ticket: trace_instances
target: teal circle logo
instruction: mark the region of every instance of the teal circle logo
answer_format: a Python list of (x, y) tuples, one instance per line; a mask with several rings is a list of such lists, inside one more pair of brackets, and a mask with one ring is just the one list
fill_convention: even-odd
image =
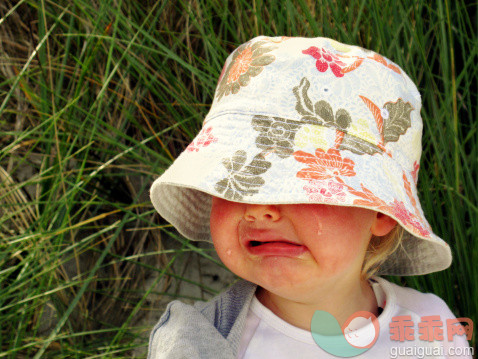
[(335, 317), (331, 314), (325, 311), (316, 311), (313, 316), (311, 324), (311, 332), (314, 340), (320, 348), (333, 355), (340, 357), (352, 357), (363, 353), (371, 348), (375, 343), (378, 338), (379, 332), (379, 324), (375, 315), (366, 311), (360, 311), (355, 313), (349, 317), (342, 327), (339, 324)]

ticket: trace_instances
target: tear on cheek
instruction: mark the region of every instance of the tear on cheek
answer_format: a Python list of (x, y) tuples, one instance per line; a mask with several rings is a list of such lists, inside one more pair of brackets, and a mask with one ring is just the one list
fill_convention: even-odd
[(317, 230), (316, 234), (319, 236), (322, 235), (322, 222), (319, 220), (317, 220)]
[(226, 253), (229, 257), (232, 253), (232, 250), (231, 249), (227, 249), (226, 252)]
[(316, 221), (315, 227), (316, 229), (316, 233), (318, 236), (322, 235), (322, 225), (321, 216), (316, 212), (314, 212), (315, 221)]

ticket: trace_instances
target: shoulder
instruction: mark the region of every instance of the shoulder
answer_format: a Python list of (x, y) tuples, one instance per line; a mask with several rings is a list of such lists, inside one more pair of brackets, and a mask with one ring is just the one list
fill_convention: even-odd
[(205, 316), (221, 335), (229, 340), (235, 346), (240, 338), (250, 304), (257, 287), (255, 284), (241, 280), (216, 297), (208, 302), (199, 302), (195, 304), (195, 308), (204, 316)]
[(257, 286), (255, 284), (242, 280), (229, 287), (226, 291), (225, 291), (210, 300), (206, 302), (195, 302), (193, 307), (207, 317), (211, 317), (218, 314), (217, 310), (225, 309), (232, 310), (241, 307), (247, 300), (252, 298)]
[(424, 293), (408, 287), (404, 287), (390, 282), (385, 279), (378, 277), (373, 277), (380, 285), (386, 294), (387, 304), (391, 304), (399, 307), (403, 310), (422, 316), (433, 315), (440, 315), (447, 318), (453, 318), (455, 317), (445, 302), (438, 296), (432, 293)]
[[(372, 278), (377, 281), (385, 294), (386, 302), (385, 308), (382, 314), (385, 314), (380, 325), (387, 329), (394, 318), (403, 315), (410, 316), (415, 325), (416, 337), (420, 346), (432, 345), (436, 341), (430, 342), (421, 340), (419, 334), (423, 334), (419, 330), (423, 317), (430, 316), (434, 316), (438, 320), (438, 324), (444, 335), (449, 330), (447, 320), (456, 318), (446, 303), (439, 297), (432, 293), (423, 293), (414, 289), (397, 285), (379, 277)], [(470, 353), (469, 343), (464, 335), (453, 335), (453, 339), (444, 336), (444, 340), (438, 342), (446, 350), (450, 350), (450, 348), (461, 348), (461, 353)], [(399, 343), (393, 342), (392, 346), (396, 347)], [(472, 358), (468, 355), (464, 355), (463, 358)]]
[(165, 311), (155, 327), (160, 327), (166, 324), (172, 320), (177, 321), (185, 321), (190, 322), (191, 314), (195, 317), (199, 315), (204, 319), (214, 323), (221, 320), (224, 315), (223, 311), (233, 311), (240, 308), (246, 303), (247, 299), (251, 298), (255, 291), (256, 285), (246, 281), (239, 281), (223, 292), (206, 302), (201, 301), (197, 301), (193, 304), (188, 304), (184, 303), (179, 300), (175, 300), (169, 303)]
[(170, 302), (165, 311), (152, 331), (150, 337), (148, 358), (210, 357), (213, 353), (221, 353), (226, 357), (233, 356), (234, 349), (226, 339), (237, 318), (247, 305), (248, 297), (252, 298), (256, 287), (249, 282), (241, 281), (207, 302), (197, 302), (191, 305), (177, 300)]

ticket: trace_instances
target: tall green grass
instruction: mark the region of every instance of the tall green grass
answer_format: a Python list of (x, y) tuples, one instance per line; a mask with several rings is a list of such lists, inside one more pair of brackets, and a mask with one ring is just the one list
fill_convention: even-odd
[[(478, 320), (478, 224), (476, 83), (477, 75), (476, 5), (464, 0), (410, 1), (323, 0), (319, 1), (228, 1), (38, 0), (2, 1), (0, 8), (0, 358), (70, 358), (131, 357), (145, 350), (150, 326), (141, 321), (146, 312), (161, 311), (155, 301), (176, 295), (172, 281), (188, 281), (210, 295), (215, 291), (175, 270), (175, 264), (190, 253), (214, 261), (209, 252), (179, 237), (155, 214), (147, 195), (152, 180), (164, 171), (198, 130), (209, 107), (224, 59), (236, 46), (257, 35), (323, 36), (375, 50), (397, 62), (417, 84), (423, 97), (424, 147), (419, 182), (422, 204), (434, 231), (452, 245), (454, 265), (444, 272), (418, 277), (392, 279), (442, 297), (456, 315)], [(164, 248), (165, 239), (173, 237), (180, 243), (172, 249)]]

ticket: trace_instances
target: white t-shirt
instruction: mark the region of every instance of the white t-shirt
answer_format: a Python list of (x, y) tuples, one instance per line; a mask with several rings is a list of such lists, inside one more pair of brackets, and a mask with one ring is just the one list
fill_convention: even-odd
[[(374, 345), (367, 351), (353, 358), (471, 358), (469, 345), (464, 336), (454, 336), (453, 341), (449, 342), (447, 338), (447, 327), (446, 320), (455, 318), (445, 303), (438, 297), (433, 294), (425, 294), (410, 288), (401, 287), (375, 276), (370, 282), (374, 291), (378, 304), (383, 310), (378, 319), (380, 330), (378, 338)], [(338, 358), (320, 348), (313, 339), (311, 332), (294, 326), (281, 319), (265, 306), (254, 296), (250, 306), (238, 353), (238, 359), (265, 358), (283, 359), (288, 358), (315, 358)], [(423, 316), (439, 315), (443, 324), (441, 328), (444, 339), (440, 341), (435, 340), (431, 341), (420, 340), (419, 324)], [(390, 324), (393, 318), (399, 316), (409, 316), (414, 324), (414, 340), (395, 341), (391, 339)], [(359, 330), (366, 330), (371, 323)]]

